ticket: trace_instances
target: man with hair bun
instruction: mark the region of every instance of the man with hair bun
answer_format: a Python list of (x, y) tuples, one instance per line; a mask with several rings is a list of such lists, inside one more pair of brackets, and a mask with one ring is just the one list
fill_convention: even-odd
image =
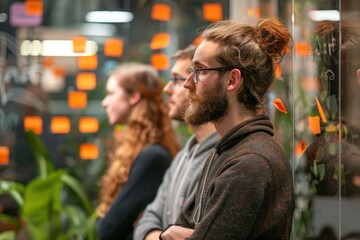
[(281, 61), (292, 39), (286, 27), (276, 18), (260, 19), (255, 26), (248, 25), (228, 20), (211, 24), (201, 35), (203, 40), (196, 50), (190, 74), (184, 84), (191, 103), (185, 113), (185, 120), (194, 126), (207, 122), (213, 122), (215, 127), (221, 138), (205, 164), (194, 200), (186, 206), (174, 225), (170, 226), (159, 237), (164, 240), (177, 239), (204, 239), (208, 240), (255, 239), (290, 239), (294, 206), (294, 196), (291, 166), (282, 149), (273, 138), (273, 125), (264, 113), (267, 92), (274, 79), (275, 65)]
[[(154, 201), (147, 206), (134, 232), (134, 240), (158, 240), (161, 233), (168, 225), (174, 223), (184, 207), (194, 197), (199, 176), (207, 158), (213, 149), (219, 138), (219, 137), (212, 123), (205, 123), (198, 126), (193, 126), (189, 125), (193, 134), (186, 142), (183, 149), (177, 154), (165, 174)], [(192, 63), (192, 59), (196, 49), (196, 45), (191, 45), (178, 51), (171, 57), (175, 60), (171, 70), (171, 79), (165, 86), (163, 90), (168, 96), (169, 115), (171, 119), (179, 121), (184, 121), (184, 114), (189, 104), (189, 100), (186, 96), (186, 90), (183, 86)]]

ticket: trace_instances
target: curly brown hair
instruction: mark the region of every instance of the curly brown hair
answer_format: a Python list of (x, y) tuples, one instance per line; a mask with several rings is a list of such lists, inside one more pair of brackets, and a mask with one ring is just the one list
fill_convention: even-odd
[(173, 157), (179, 149), (179, 145), (168, 114), (168, 109), (162, 98), (162, 92), (163, 84), (155, 69), (148, 65), (139, 63), (127, 63), (119, 66), (112, 75), (118, 79), (118, 84), (128, 92), (138, 91), (141, 95), (141, 99), (134, 105), (126, 125), (127, 126), (115, 143), (113, 151), (109, 154), (110, 164), (105, 174), (102, 179), (102, 188), (100, 192), (100, 197), (101, 201), (97, 209), (97, 215), (103, 218), (110, 206), (128, 179), (131, 168), (135, 159), (143, 149), (152, 144), (159, 144), (165, 147)]
[(260, 19), (255, 26), (249, 25), (230, 20), (223, 21), (212, 24), (205, 29), (201, 35), (202, 39), (218, 43), (220, 47), (217, 49), (216, 60), (224, 66), (234, 67), (240, 70), (244, 80), (244, 83), (238, 95), (238, 99), (247, 109), (255, 110), (264, 104), (264, 97), (273, 81), (275, 73), (275, 64), (280, 62), (285, 54), (288, 47), (292, 39), (291, 35), (285, 26), (277, 18), (268, 18), (266, 19)]

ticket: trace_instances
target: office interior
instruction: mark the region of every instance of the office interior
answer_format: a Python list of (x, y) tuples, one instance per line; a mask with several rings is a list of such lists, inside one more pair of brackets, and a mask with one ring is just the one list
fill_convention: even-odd
[[(24, 198), (34, 179), (48, 177), (51, 171), (55, 176), (49, 183), (52, 188), (71, 188), (63, 192), (58, 203), (48, 203), (52, 210), (47, 209), (45, 214), (65, 214), (69, 219), (66, 227), (60, 227), (59, 234), (68, 234), (79, 239), (92, 239), (94, 219), (92, 211), (98, 200), (99, 179), (104, 169), (106, 152), (113, 129), (108, 123), (101, 101), (105, 95), (105, 86), (107, 78), (114, 67), (124, 62), (135, 61), (151, 64), (159, 73), (165, 84), (170, 78), (171, 56), (176, 50), (201, 41), (198, 35), (208, 24), (226, 19), (255, 23), (259, 18), (279, 17), (289, 29), (293, 37), (293, 42), (282, 62), (276, 68), (276, 78), (268, 94), (267, 111), (274, 125), (275, 138), (285, 151), (292, 168), (296, 200), (293, 222), (292, 239), (360, 239), (360, 110), (360, 1), (356, 0), (109, 0), (0, 0), (0, 235), (8, 239), (32, 230), (20, 223), (19, 214), (32, 210), (28, 202), (24, 202)], [(179, 140), (182, 144), (192, 132), (183, 124), (174, 121)], [(43, 201), (54, 193), (48, 191), (34, 193), (33, 204)], [(122, 126), (115, 126), (116, 133), (121, 134)], [(49, 217), (47, 226), (55, 223)]]

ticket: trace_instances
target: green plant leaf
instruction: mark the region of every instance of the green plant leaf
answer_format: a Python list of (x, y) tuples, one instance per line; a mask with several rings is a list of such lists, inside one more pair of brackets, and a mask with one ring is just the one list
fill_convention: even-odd
[(66, 173), (64, 173), (61, 178), (62, 182), (73, 191), (78, 198), (82, 204), (83, 207), (89, 216), (90, 215), (94, 212), (94, 210), (85, 193), (84, 188), (79, 181), (70, 175)]
[(13, 231), (8, 231), (0, 233), (0, 240), (15, 240), (15, 232)]
[(14, 217), (4, 214), (1, 214), (0, 212), (0, 219), (1, 221), (9, 223), (14, 225), (18, 225), (17, 219)]
[(88, 223), (87, 221), (88, 227), (88, 231), (87, 239), (90, 240), (97, 240), (99, 239), (98, 235), (96, 231), (96, 221), (98, 217), (95, 211), (88, 219)]
[(319, 164), (318, 165), (318, 170), (319, 176), (319, 180), (322, 181), (325, 175), (325, 164), (323, 163)]
[(47, 176), (49, 174), (54, 171), (54, 166), (47, 149), (46, 148), (41, 140), (38, 135), (31, 131), (26, 131), (26, 135), (27, 141), (31, 149), (37, 163), (38, 167), (39, 177), (43, 178)]
[(68, 228), (68, 232), (67, 230), (66, 235), (69, 239), (77, 239), (77, 236), (82, 236), (86, 235), (87, 231), (87, 224), (83, 224), (87, 222), (86, 217), (86, 216), (83, 209), (79, 208), (78, 206), (72, 205), (68, 205), (66, 206), (65, 206), (62, 213), (62, 214), (66, 216), (62, 218), (67, 223), (65, 224), (69, 226)]
[(25, 192), (24, 203), (22, 210), (22, 216), (30, 230), (34, 239), (54, 239), (60, 234), (61, 228), (60, 214), (62, 209), (61, 198), (61, 193), (63, 185), (61, 179), (64, 172), (63, 170), (57, 170), (50, 174), (44, 178), (38, 178), (33, 180), (28, 184)]
[(317, 163), (316, 158), (313, 162), (313, 168), (312, 168), (314, 176), (316, 176), (317, 178), (318, 174)]
[(9, 195), (14, 199), (19, 206), (21, 206), (23, 203), (23, 195), (25, 190), (25, 186), (22, 184), (10, 181), (6, 181), (0, 180), (0, 195), (8, 194)]

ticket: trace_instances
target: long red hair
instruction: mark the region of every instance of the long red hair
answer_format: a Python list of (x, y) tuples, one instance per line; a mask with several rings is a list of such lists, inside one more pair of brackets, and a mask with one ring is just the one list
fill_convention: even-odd
[(171, 121), (168, 115), (168, 109), (162, 98), (162, 92), (163, 84), (156, 71), (151, 66), (139, 63), (128, 63), (122, 65), (116, 69), (112, 75), (118, 79), (118, 84), (129, 92), (136, 91), (141, 94), (141, 98), (139, 102), (134, 105), (127, 123), (127, 127), (121, 135), (115, 142), (113, 151), (109, 155), (111, 162), (105, 174), (102, 179), (102, 187), (100, 193), (100, 197), (101, 201), (97, 209), (97, 215), (103, 218), (110, 206), (128, 179), (130, 171), (135, 159), (143, 149), (152, 144), (160, 144), (166, 148), (173, 157), (179, 149), (176, 135), (171, 125)]

